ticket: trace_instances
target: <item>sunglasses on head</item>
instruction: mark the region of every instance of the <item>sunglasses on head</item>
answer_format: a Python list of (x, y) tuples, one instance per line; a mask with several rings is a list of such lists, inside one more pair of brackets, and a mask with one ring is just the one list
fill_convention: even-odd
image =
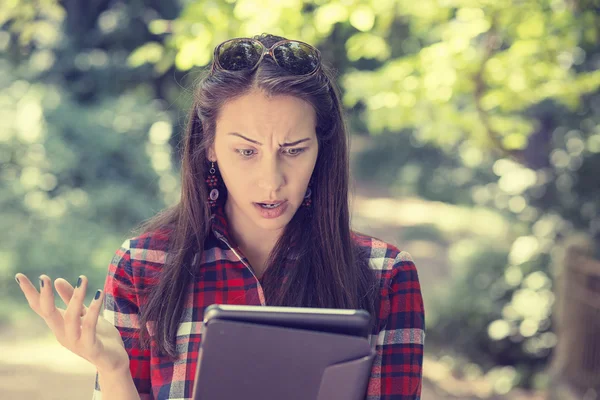
[(218, 45), (215, 49), (211, 73), (216, 69), (231, 71), (250, 70), (254, 70), (265, 56), (269, 55), (276, 64), (290, 73), (294, 75), (311, 75), (315, 73), (319, 70), (321, 57), (319, 50), (312, 46), (306, 43), (294, 40), (282, 40), (275, 43), (268, 49), (258, 40), (250, 38), (234, 38), (226, 41)]

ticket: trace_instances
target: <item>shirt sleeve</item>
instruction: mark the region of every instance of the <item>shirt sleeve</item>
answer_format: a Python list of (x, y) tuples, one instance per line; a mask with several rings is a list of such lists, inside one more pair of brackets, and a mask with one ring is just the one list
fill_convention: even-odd
[[(134, 285), (130, 246), (130, 241), (126, 240), (116, 252), (108, 268), (108, 273), (104, 287), (105, 296), (103, 304), (104, 308), (102, 316), (117, 328), (122, 338), (130, 360), (130, 371), (135, 385), (142, 400), (151, 400), (150, 353), (148, 349), (142, 350), (139, 341), (139, 335), (140, 329), (138, 299)], [(102, 400), (102, 395), (98, 380), (98, 372), (96, 378), (93, 400)]]
[(387, 315), (384, 325), (375, 339), (375, 345), (376, 353), (367, 392), (366, 400), (419, 400), (421, 396), (422, 380), (422, 370), (425, 330), (425, 318), (423, 301), (416, 267), (410, 255), (406, 252), (401, 252), (395, 259), (387, 290), (387, 300), (381, 306), (384, 311), (381, 315)]

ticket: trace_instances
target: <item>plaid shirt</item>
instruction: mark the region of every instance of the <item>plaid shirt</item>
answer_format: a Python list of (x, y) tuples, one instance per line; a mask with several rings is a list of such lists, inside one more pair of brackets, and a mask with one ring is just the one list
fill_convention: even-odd
[[(142, 301), (134, 294), (124, 292), (119, 286), (126, 285), (138, 290), (152, 284), (147, 271), (156, 272), (164, 264), (167, 247), (167, 232), (148, 233), (125, 241), (110, 262), (105, 287), (104, 318), (116, 326), (120, 332), (130, 359), (130, 370), (141, 399), (174, 400), (191, 399), (201, 338), (200, 333), (204, 308), (213, 303), (230, 304), (265, 305), (265, 299), (260, 283), (239, 250), (232, 246), (222, 208), (212, 217), (212, 234), (208, 236), (200, 263), (203, 273), (192, 282), (176, 340), (179, 357), (175, 362), (157, 354), (154, 346), (144, 351), (138, 345), (140, 323), (138, 314)], [(424, 309), (417, 271), (409, 254), (379, 240), (355, 233), (353, 239), (370, 252), (369, 264), (380, 281), (380, 307), (378, 313), (378, 326), (370, 337), (376, 353), (368, 386), (366, 400), (420, 400), (424, 338)], [(97, 378), (93, 399), (101, 400), (101, 393)], [(153, 332), (151, 322), (147, 328)]]

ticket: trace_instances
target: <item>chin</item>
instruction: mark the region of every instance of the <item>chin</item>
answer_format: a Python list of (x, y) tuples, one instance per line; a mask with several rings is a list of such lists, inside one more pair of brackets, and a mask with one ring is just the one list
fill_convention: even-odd
[(295, 207), (288, 203), (288, 208), (285, 213), (280, 216), (276, 218), (270, 219), (264, 218), (259, 215), (254, 208), (249, 209), (252, 214), (252, 220), (254, 220), (257, 226), (265, 230), (280, 230), (284, 229), (291, 220), (297, 211), (297, 207)]
[(270, 220), (266, 221), (264, 220), (260, 220), (258, 221), (257, 222), (257, 226), (266, 231), (280, 231), (284, 229), (289, 221), (290, 220), (282, 221), (274, 221)]

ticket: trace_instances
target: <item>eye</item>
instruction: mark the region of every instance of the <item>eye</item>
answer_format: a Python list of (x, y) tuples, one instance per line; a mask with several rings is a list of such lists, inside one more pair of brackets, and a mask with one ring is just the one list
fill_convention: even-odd
[(302, 153), (307, 149), (305, 148), (289, 148), (285, 151), (284, 152), (291, 156), (296, 156)]
[(236, 149), (237, 152), (244, 158), (249, 158), (255, 154), (253, 149)]

